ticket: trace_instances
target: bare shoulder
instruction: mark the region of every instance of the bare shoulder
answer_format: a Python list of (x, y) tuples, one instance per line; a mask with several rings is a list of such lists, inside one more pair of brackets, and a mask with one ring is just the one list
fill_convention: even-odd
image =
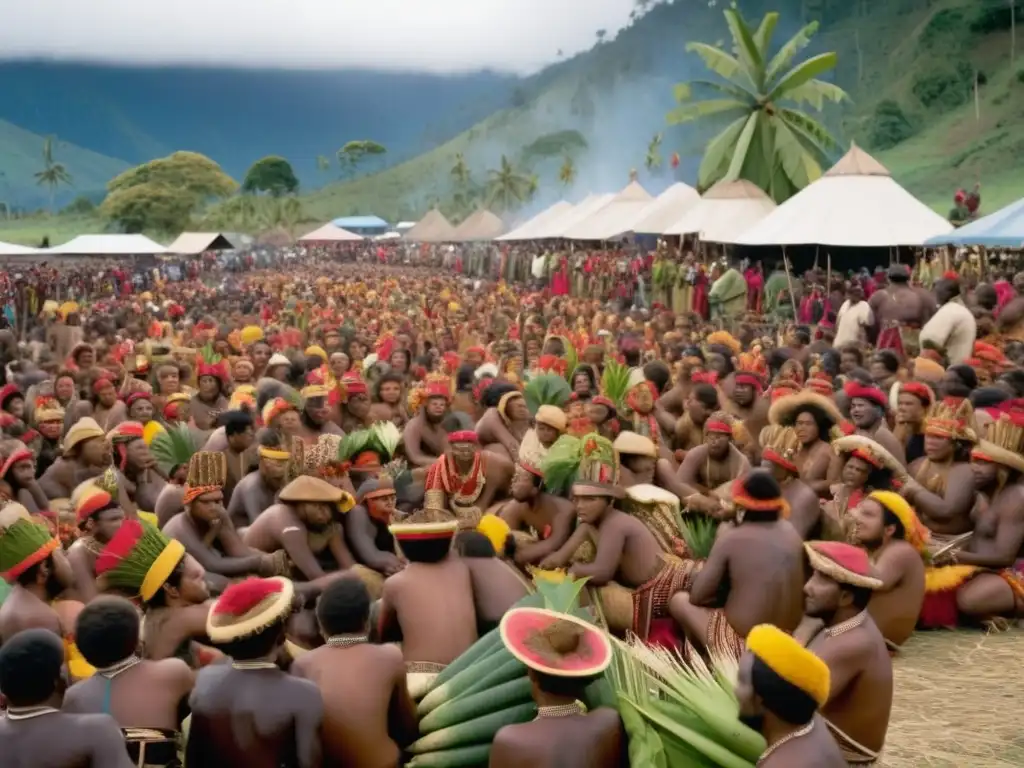
[(184, 660), (174, 657), (162, 659), (145, 662), (156, 670), (161, 677), (168, 680), (182, 680), (191, 678), (193, 674), (192, 670)]
[(998, 499), (998, 510), (1006, 514), (1011, 517), (1020, 517), (1024, 518), (1024, 484), (1019, 483), (1003, 490)]

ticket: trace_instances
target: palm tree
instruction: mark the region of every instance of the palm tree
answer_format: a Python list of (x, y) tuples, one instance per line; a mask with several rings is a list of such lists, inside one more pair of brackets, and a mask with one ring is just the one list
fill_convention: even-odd
[(488, 207), (502, 212), (512, 210), (528, 199), (536, 188), (536, 179), (520, 172), (515, 168), (505, 155), (501, 156), (500, 169), (488, 171), (487, 193), (486, 198)]
[(560, 168), (558, 176), (560, 182), (567, 188), (572, 186), (575, 181), (577, 175), (577, 171), (572, 156), (566, 155)]
[(648, 171), (655, 173), (661, 168), (662, 164), (661, 149), (662, 137), (662, 133), (656, 133), (649, 143), (645, 159), (645, 165)]
[(54, 161), (54, 146), (53, 137), (46, 137), (44, 141), (42, 153), (43, 155), (44, 169), (34, 174), (38, 185), (45, 185), (49, 188), (50, 206), (51, 213), (53, 213), (55, 193), (58, 186), (72, 183), (72, 177), (64, 165)]
[(462, 152), (456, 154), (454, 164), (450, 170), (450, 175), (457, 186), (462, 187), (468, 186), (471, 180), (471, 172)]
[[(837, 142), (819, 121), (796, 107), (806, 104), (820, 112), (827, 101), (838, 103), (850, 97), (839, 87), (815, 78), (836, 67), (837, 57), (834, 52), (820, 54), (790, 67), (796, 55), (808, 45), (819, 27), (816, 21), (805, 26), (769, 58), (771, 39), (780, 15), (768, 12), (756, 29), (747, 24), (737, 10), (724, 11), (736, 55), (703, 43), (689, 43), (686, 50), (697, 53), (721, 81), (693, 80), (675, 86), (675, 97), (681, 105), (668, 114), (669, 124), (684, 123), (707, 117), (732, 118), (730, 123), (708, 143), (699, 171), (699, 185), (703, 190), (720, 180), (748, 179), (780, 203), (821, 175), (821, 165), (839, 148)], [(694, 85), (716, 91), (724, 97), (691, 102)]]

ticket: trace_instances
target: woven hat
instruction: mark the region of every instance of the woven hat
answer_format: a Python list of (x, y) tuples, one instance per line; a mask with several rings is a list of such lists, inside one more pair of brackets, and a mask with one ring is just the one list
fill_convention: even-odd
[(258, 326), (250, 325), (243, 328), (240, 333), (240, 339), (242, 343), (247, 346), (251, 345), (263, 340), (264, 336), (264, 331)]
[(199, 451), (190, 457), (183, 501), (183, 505), (188, 505), (201, 496), (223, 488), (227, 480), (227, 469), (226, 456), (223, 452)]
[[(745, 639), (746, 649), (784, 680), (805, 693), (821, 708), (827, 703), (830, 690), (830, 671), (828, 665), (814, 653), (807, 649), (791, 636), (773, 625), (763, 624), (752, 628)], [(758, 691), (764, 698), (765, 692)], [(770, 709), (772, 702), (766, 702)]]
[(576, 496), (595, 496), (622, 499), (625, 491), (619, 485), (619, 456), (612, 443), (606, 439), (595, 434), (587, 434), (581, 440), (580, 458), (576, 474), (576, 479), (572, 486), (572, 493)]
[(613, 655), (610, 640), (604, 631), (574, 616), (540, 608), (513, 608), (505, 613), (501, 620), (499, 632), (505, 646), (514, 657), (531, 669), (543, 674), (565, 678), (587, 678), (599, 675), (610, 665)]
[(964, 441), (975, 444), (978, 440), (978, 432), (972, 404), (965, 398), (955, 398), (949, 397), (933, 404), (924, 423), (924, 430), (926, 435)]
[(882, 581), (878, 578), (865, 550), (842, 542), (822, 541), (811, 541), (804, 544), (811, 566), (815, 570), (839, 583), (851, 586), (876, 590), (882, 586)]
[(779, 466), (793, 474), (799, 474), (799, 467), (794, 463), (794, 459), (802, 447), (795, 431), (792, 427), (785, 427), (778, 425), (769, 425), (762, 430), (759, 440), (762, 447), (762, 458)]
[(568, 418), (564, 411), (556, 406), (552, 405), (541, 405), (537, 410), (535, 417), (537, 423), (545, 424), (561, 432), (565, 431), (568, 425)]
[(267, 365), (267, 370), (279, 366), (291, 366), (291, 359), (280, 353), (275, 353), (270, 358)]
[[(813, 414), (816, 420), (828, 423), (830, 428), (839, 424), (843, 419), (842, 415), (832, 400), (808, 389), (785, 395), (774, 401), (769, 410), (769, 423), (784, 426), (794, 426), (796, 420), (800, 413), (809, 412)], [(827, 435), (823, 435), (821, 439), (827, 439)]]
[(920, 521), (914, 510), (906, 500), (897, 493), (889, 491), (875, 491), (867, 496), (899, 519), (904, 531), (904, 539), (923, 555), (928, 549), (928, 545), (930, 538), (930, 532)]
[(277, 498), (286, 503), (314, 503), (337, 504), (342, 512), (346, 512), (355, 505), (355, 499), (348, 493), (320, 478), (307, 475), (302, 475), (289, 482), (280, 492)]
[(623, 431), (618, 435), (613, 444), (614, 449), (621, 455), (634, 455), (645, 456), (651, 458), (658, 458), (658, 452), (656, 447), (653, 442), (648, 438), (635, 432), (629, 431)]
[(278, 577), (264, 579), (251, 578), (228, 586), (211, 607), (206, 623), (207, 634), (214, 643), (223, 644), (254, 636), (285, 619), (292, 612), (295, 592), (294, 584), (290, 580)]
[(428, 507), (414, 512), (400, 522), (389, 525), (388, 529), (397, 542), (444, 539), (452, 539), (459, 528), (459, 523), (457, 518), (447, 511)]
[(271, 425), (273, 420), (286, 411), (297, 411), (298, 408), (296, 404), (282, 397), (277, 397), (268, 401), (264, 406), (261, 413), (262, 420), (265, 425)]
[(311, 345), (305, 349), (304, 354), (307, 357), (319, 357), (323, 362), (327, 362), (328, 356), (325, 350), (320, 345)]
[(1002, 413), (988, 428), (987, 439), (981, 440), (972, 452), (972, 459), (976, 461), (985, 461), (1001, 465), (1019, 472), (1024, 473), (1024, 435), (1024, 414), (1016, 412)]
[(49, 396), (41, 396), (36, 398), (33, 413), (34, 423), (39, 424), (52, 421), (63, 421), (65, 417), (65, 411), (56, 398)]
[(105, 437), (104, 431), (94, 419), (90, 417), (83, 417), (76, 422), (67, 432), (62, 443), (62, 449), (64, 453), (70, 452), (73, 448), (84, 441), (95, 438), (101, 438)]
[(33, 520), (25, 507), (16, 503), (10, 503), (0, 509), (0, 577), (9, 583), (14, 583), (19, 576), (32, 567), (43, 561), (60, 546), (60, 541), (52, 536), (46, 526)]
[(832, 445), (834, 451), (839, 454), (847, 454), (861, 459), (877, 469), (889, 469), (897, 479), (904, 479), (907, 475), (906, 468), (886, 449), (876, 441), (866, 435), (852, 434), (834, 439)]
[(97, 576), (104, 576), (107, 584), (139, 594), (145, 603), (156, 595), (185, 556), (185, 547), (179, 540), (167, 538), (156, 526), (142, 520), (128, 518), (120, 527), (97, 558), (95, 569)]

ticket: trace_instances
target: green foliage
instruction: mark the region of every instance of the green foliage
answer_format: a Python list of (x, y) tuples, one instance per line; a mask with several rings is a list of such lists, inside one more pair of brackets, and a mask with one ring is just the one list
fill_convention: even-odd
[(925, 107), (946, 111), (954, 109), (970, 100), (974, 78), (974, 68), (967, 62), (961, 61), (954, 67), (930, 71), (922, 75), (913, 83), (912, 92)]
[(44, 141), (42, 152), (44, 166), (42, 170), (34, 174), (37, 184), (48, 187), (50, 198), (50, 209), (53, 210), (53, 203), (57, 187), (64, 184), (71, 185), (72, 177), (64, 165), (54, 160), (54, 137), (47, 137)]
[(899, 103), (891, 99), (885, 99), (877, 104), (872, 118), (870, 134), (870, 142), (872, 147), (878, 149), (890, 149), (914, 135), (915, 129), (903, 111)]
[(563, 159), (562, 165), (560, 166), (558, 174), (559, 181), (566, 187), (571, 187), (576, 180), (577, 170), (572, 157), (567, 155)]
[[(979, 34), (1010, 30), (1013, 22), (1011, 11), (1011, 3), (1006, 0), (982, 0), (975, 3), (974, 14), (968, 27), (972, 33)], [(1016, 16), (1016, 22), (1019, 27), (1024, 16), (1024, 0), (1013, 0), (1013, 12)]]
[(1018, 82), (1024, 84), (1024, 67), (1021, 68), (1016, 71), (1016, 78)]
[(68, 205), (61, 212), (73, 215), (88, 215), (96, 212), (96, 205), (92, 199), (84, 195), (79, 195)]
[[(675, 87), (675, 97), (680, 106), (668, 114), (669, 124), (687, 123), (711, 117), (729, 121), (725, 128), (708, 143), (699, 171), (698, 186), (704, 190), (720, 180), (747, 179), (781, 203), (822, 175), (822, 166), (838, 148), (838, 143), (820, 122), (796, 108), (807, 105), (820, 113), (827, 102), (839, 103), (849, 98), (840, 87), (817, 78), (836, 67), (836, 53), (821, 53), (793, 66), (795, 57), (810, 44), (818, 28), (817, 21), (805, 26), (771, 56), (771, 41), (780, 14), (768, 13), (756, 27), (749, 25), (734, 7), (724, 11), (735, 54), (704, 43), (689, 43), (687, 50), (698, 54), (708, 69), (719, 79), (682, 82)], [(715, 93), (717, 97), (693, 102), (694, 89)]]
[(948, 44), (949, 37), (955, 37), (961, 34), (966, 20), (964, 10), (960, 8), (946, 8), (938, 11), (931, 17), (921, 32), (920, 41), (923, 46), (931, 48), (939, 44)]
[(537, 161), (555, 157), (574, 155), (587, 149), (588, 144), (582, 133), (577, 130), (572, 129), (553, 132), (540, 136), (522, 149), (521, 160), (525, 165), (531, 165)]
[(191, 216), (199, 207), (211, 199), (222, 198), (235, 192), (238, 186), (216, 163), (203, 155), (192, 152), (177, 152), (167, 157), (154, 160), (135, 167), (119, 175), (108, 183), (108, 196), (100, 207), (101, 214), (127, 232), (140, 232), (147, 230), (174, 233), (188, 227)]
[(337, 153), (337, 157), (343, 176), (350, 178), (355, 176), (360, 166), (369, 158), (384, 156), (387, 152), (386, 147), (372, 140), (357, 140), (346, 143)]
[(506, 155), (502, 155), (499, 168), (488, 171), (488, 177), (486, 197), (486, 204), (489, 209), (498, 213), (513, 211), (532, 198), (536, 192), (538, 183), (537, 178), (516, 169)]
[(246, 192), (266, 192), (274, 196), (278, 196), (295, 193), (299, 186), (299, 182), (290, 163), (284, 158), (277, 156), (267, 156), (255, 162), (249, 169), (243, 182), (242, 189)]

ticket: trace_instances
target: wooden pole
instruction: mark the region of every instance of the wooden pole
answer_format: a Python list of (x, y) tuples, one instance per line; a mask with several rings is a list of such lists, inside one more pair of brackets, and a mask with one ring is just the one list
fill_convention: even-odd
[(826, 306), (830, 306), (831, 283), (832, 275), (832, 270), (831, 253), (827, 252), (827, 272), (825, 289), (826, 295)]
[(979, 77), (978, 69), (976, 70), (974, 80), (974, 96), (976, 116), (976, 121), (980, 122), (981, 115), (980, 104)]
[(793, 281), (788, 259), (785, 248), (783, 246), (783, 262), (787, 280), (787, 283), (790, 295), (790, 301), (793, 311), (793, 321), (796, 322), (797, 318), (797, 310), (796, 297), (794, 289)]

